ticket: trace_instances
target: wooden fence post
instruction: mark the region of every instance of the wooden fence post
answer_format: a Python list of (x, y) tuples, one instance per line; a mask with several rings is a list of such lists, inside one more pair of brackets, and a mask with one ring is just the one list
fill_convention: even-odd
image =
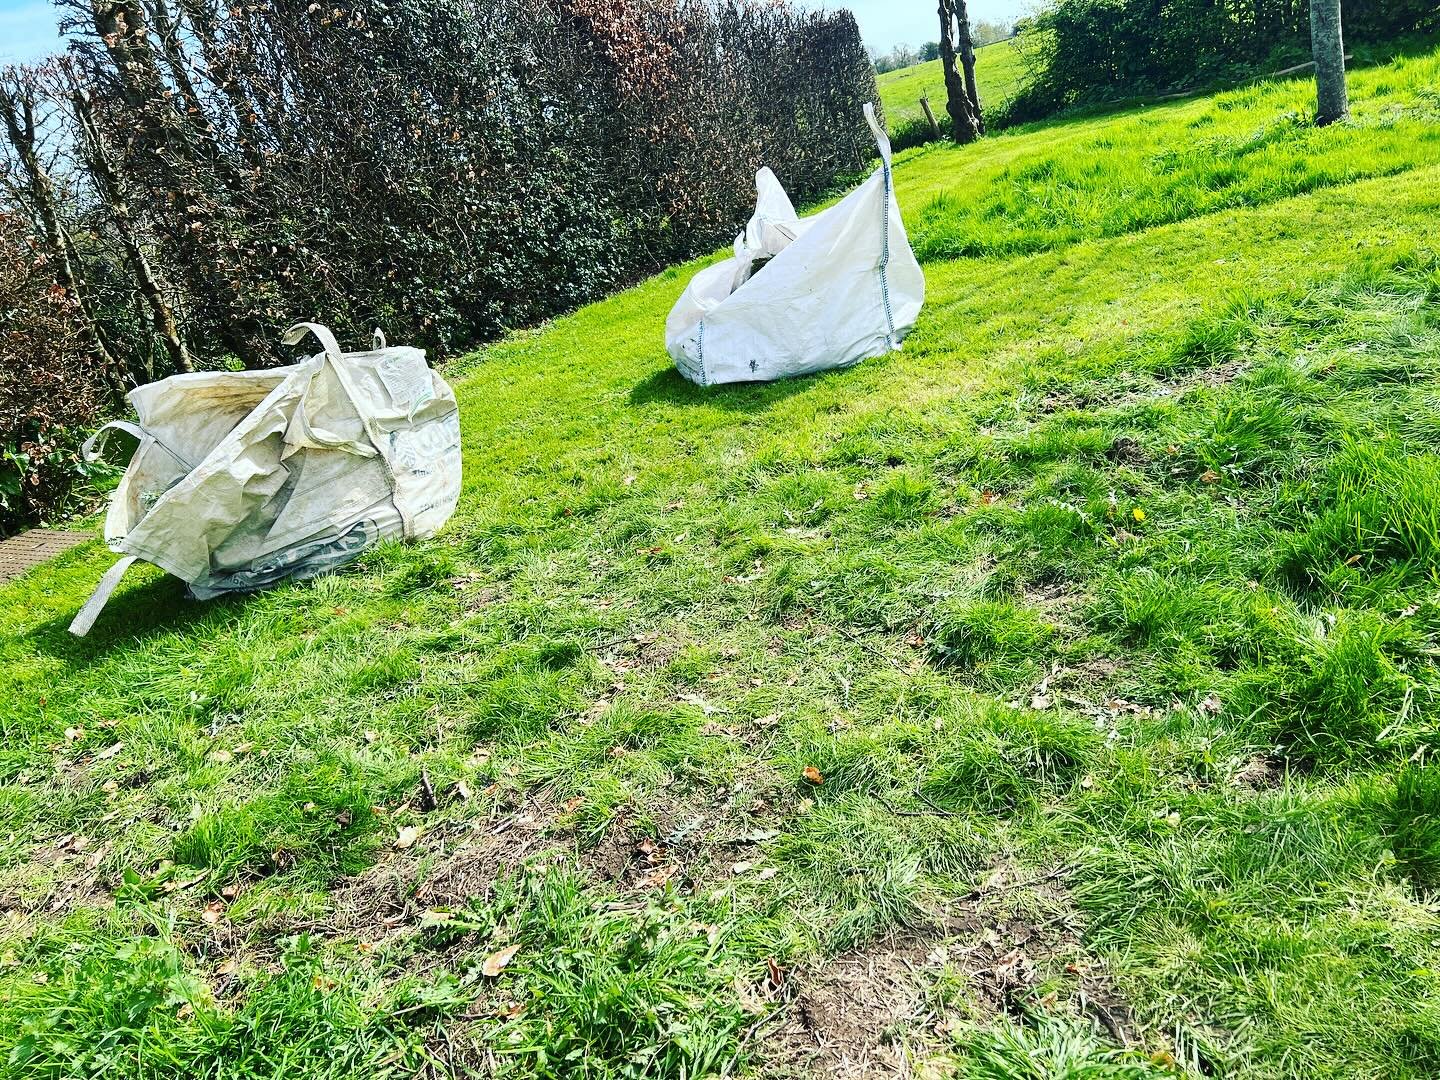
[(920, 103), (923, 110), (931, 131), (932, 139), (937, 140), (941, 139), (941, 133), (927, 95), (920, 96)]

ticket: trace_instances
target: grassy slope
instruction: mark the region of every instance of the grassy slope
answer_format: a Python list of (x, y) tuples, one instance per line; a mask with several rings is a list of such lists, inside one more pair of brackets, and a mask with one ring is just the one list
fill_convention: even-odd
[[(241, 600), (196, 606), (159, 575), (137, 574), (84, 643), (63, 627), (110, 556), (93, 544), (0, 593), (0, 1050), (15, 1075), (407, 1075), (460, 1063), (551, 1075), (693, 1075), (732, 1064), (776, 1075), (800, 1065), (816, 1040), (787, 1036), (800, 1013), (840, 1040), (812, 1003), (833, 968), (903, 952), (911, 999), (891, 989), (866, 1019), (925, 1060), (975, 1076), (1012, 1076), (1025, 1056), (1083, 1076), (1163, 1075), (1170, 1066), (1260, 1077), (1421, 1077), (1440, 1073), (1439, 923), (1428, 891), (1440, 880), (1440, 775), (1433, 766), (1440, 554), (1440, 165), (1440, 53), (1355, 76), (1356, 123), (1317, 133), (1301, 122), (1310, 88), (1294, 82), (905, 155), (894, 176), (929, 283), (928, 307), (903, 352), (842, 373), (768, 386), (697, 390), (674, 375), (660, 347), (661, 322), (692, 265), (493, 348), (456, 373), (466, 432), (466, 497), (439, 541), (372, 554), (358, 571)], [(520, 947), (498, 980), (479, 963), (511, 942)], [(766, 981), (767, 957), (788, 972), (779, 991)], [(422, 768), (441, 805), (423, 809)]]
[[(877, 81), (888, 122), (893, 126), (923, 116), (919, 98), (927, 94), (937, 118), (943, 117), (946, 99), (940, 61), (935, 60), (880, 74)], [(999, 107), (1013, 95), (1019, 87), (1025, 71), (1023, 59), (1014, 38), (982, 47), (976, 51), (976, 78), (983, 107), (988, 111)]]

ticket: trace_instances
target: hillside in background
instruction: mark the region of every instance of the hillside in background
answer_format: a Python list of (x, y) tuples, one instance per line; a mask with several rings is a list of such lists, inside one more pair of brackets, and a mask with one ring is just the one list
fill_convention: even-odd
[[(876, 78), (888, 123), (893, 131), (908, 123), (924, 119), (919, 97), (928, 95), (937, 119), (945, 118), (945, 94), (941, 61), (935, 60), (880, 74)], [(1010, 39), (976, 49), (976, 80), (987, 119), (997, 114), (1019, 89), (1026, 71), (1018, 39)]]
[(10, 1077), (761, 1076), (1416, 1078), (1440, 1076), (1440, 770), (1431, 751), (1440, 732), (1440, 51), (1431, 48), (1352, 75), (1353, 122), (1316, 130), (1311, 82), (1280, 81), (900, 154), (893, 173), (929, 296), (904, 350), (845, 371), (773, 385), (696, 388), (676, 375), (661, 345), (665, 315), (701, 259), (451, 364), (463, 416), (466, 480), (459, 512), (437, 541), (375, 551), (348, 573), (203, 605), (156, 572), (133, 572), (85, 641), (64, 628), (112, 557), (97, 541), (0, 589), (0, 1054)]

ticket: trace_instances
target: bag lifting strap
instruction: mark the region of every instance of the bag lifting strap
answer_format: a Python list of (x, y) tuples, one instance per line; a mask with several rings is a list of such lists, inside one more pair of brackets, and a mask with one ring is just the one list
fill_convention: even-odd
[(78, 637), (84, 637), (89, 631), (102, 611), (127, 570), (136, 561), (137, 557), (132, 555), (120, 558), (103, 576), (97, 586), (69, 626), (69, 632)]

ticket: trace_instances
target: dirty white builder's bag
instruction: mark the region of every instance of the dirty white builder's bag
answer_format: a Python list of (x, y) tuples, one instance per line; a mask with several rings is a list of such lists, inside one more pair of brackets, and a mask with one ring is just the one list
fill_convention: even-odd
[(756, 174), (757, 209), (734, 245), (734, 257), (703, 269), (692, 279), (666, 320), (666, 347), (681, 373), (698, 385), (776, 379), (850, 365), (895, 349), (916, 321), (924, 296), (924, 275), (909, 246), (892, 185), (890, 143), (868, 103), (863, 108), (880, 150), (881, 168), (834, 207), (800, 220), (773, 172), (764, 167)]
[(372, 351), (343, 354), (328, 328), (304, 322), (288, 330), (283, 342), (297, 345), (309, 331), (322, 343), (323, 351), (300, 364), (268, 370), (182, 374), (134, 389), (129, 396), (140, 421), (108, 424), (86, 442), (83, 454), (93, 461), (111, 430), (123, 430), (140, 440), (109, 507), (104, 536), (113, 550), (125, 556), (110, 569), (69, 628), (78, 636), (87, 633), (127, 568), (137, 559), (150, 562), (187, 582), (197, 599), (261, 588), (285, 578), (308, 578), (341, 566), (384, 538), (428, 538), (444, 524), (458, 503), (461, 464), (458, 408), (454, 394), (415, 347), (388, 348), (378, 330)]

